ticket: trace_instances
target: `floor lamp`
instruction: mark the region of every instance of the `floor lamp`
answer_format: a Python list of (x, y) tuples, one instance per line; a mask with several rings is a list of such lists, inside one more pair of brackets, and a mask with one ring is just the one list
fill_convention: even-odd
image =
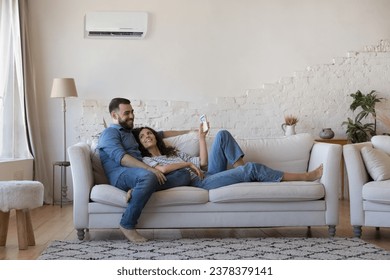
[(53, 205), (54, 203), (54, 176), (55, 166), (61, 166), (61, 208), (63, 200), (67, 201), (67, 193), (68, 189), (66, 181), (66, 168), (71, 164), (67, 161), (66, 152), (67, 147), (66, 142), (66, 97), (76, 97), (78, 96), (76, 88), (74, 78), (54, 78), (53, 82), (51, 94), (51, 98), (62, 98), (63, 123), (63, 141), (64, 145), (63, 156), (63, 161), (54, 162), (53, 167)]

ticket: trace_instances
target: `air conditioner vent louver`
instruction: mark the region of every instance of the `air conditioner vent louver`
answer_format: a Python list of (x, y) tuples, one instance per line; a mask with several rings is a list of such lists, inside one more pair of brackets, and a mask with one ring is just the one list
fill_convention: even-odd
[(90, 37), (94, 36), (101, 37), (107, 36), (106, 37), (114, 36), (123, 37), (123, 36), (128, 37), (141, 37), (143, 36), (143, 32), (108, 32), (96, 31), (92, 31), (88, 33)]
[(147, 31), (147, 27), (148, 15), (146, 12), (88, 12), (85, 17), (85, 37), (90, 38), (120, 38), (137, 39), (141, 39), (145, 37)]

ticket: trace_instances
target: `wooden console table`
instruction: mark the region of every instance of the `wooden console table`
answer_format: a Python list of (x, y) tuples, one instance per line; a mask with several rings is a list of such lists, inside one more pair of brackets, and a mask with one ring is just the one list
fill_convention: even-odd
[[(340, 166), (341, 172), (341, 199), (344, 199), (344, 194), (345, 188), (344, 181), (345, 177), (344, 166), (344, 158), (342, 154)], [(334, 144), (338, 144), (342, 146), (349, 143), (347, 139), (317, 139), (314, 141), (319, 142), (330, 143)]]

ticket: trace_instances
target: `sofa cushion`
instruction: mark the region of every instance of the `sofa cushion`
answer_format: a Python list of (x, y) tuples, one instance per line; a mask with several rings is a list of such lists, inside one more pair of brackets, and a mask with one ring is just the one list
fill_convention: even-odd
[(363, 199), (364, 200), (373, 202), (377, 203), (390, 204), (390, 180), (385, 180), (387, 181), (373, 181), (366, 183), (363, 187), (362, 195)]
[(194, 131), (191, 131), (191, 132), (181, 135), (173, 137), (165, 138), (164, 141), (167, 145), (172, 146), (176, 148), (180, 151), (185, 153), (191, 156), (198, 156), (199, 154), (199, 140), (198, 133)]
[(99, 149), (97, 149), (98, 141), (97, 139), (94, 139), (91, 144), (90, 146), (91, 150), (91, 156), (92, 168), (94, 179), (95, 184), (109, 184), (109, 181), (102, 166), (99, 154)]
[[(191, 204), (202, 204), (208, 202), (208, 191), (199, 188), (191, 187), (178, 187), (156, 192), (155, 192), (148, 201), (147, 205), (160, 206), (188, 205)], [(97, 185), (92, 188), (90, 197), (92, 201), (114, 206), (127, 207), (126, 196), (126, 192), (119, 189), (113, 186), (105, 184), (100, 184), (102, 185)]]
[(211, 202), (221, 203), (230, 202), (256, 202), (267, 201), (271, 202), (292, 201), (303, 201), (318, 200), (324, 198), (325, 192), (323, 185), (318, 182), (308, 182), (296, 181), (294, 182), (283, 182), (277, 183), (273, 182), (271, 183), (261, 182), (244, 183), (236, 184), (215, 189), (209, 191), (209, 198)]
[(310, 155), (310, 153), (314, 143), (314, 139), (308, 132), (285, 137), (284, 137), (238, 140), (238, 142), (246, 154), (244, 158), (246, 162), (256, 162), (264, 164), (272, 168), (289, 172), (303, 172), (307, 171)]
[(390, 155), (390, 136), (384, 135), (376, 135), (371, 138), (371, 142), (374, 148), (379, 149), (385, 152), (389, 155)]
[(91, 191), (90, 198), (92, 201), (115, 206), (127, 207), (126, 196), (126, 192), (120, 189), (108, 184), (100, 184), (94, 186)]
[(380, 181), (390, 179), (390, 156), (382, 150), (367, 146), (366, 146), (361, 149), (361, 154), (367, 171), (370, 175), (372, 179), (376, 181)]

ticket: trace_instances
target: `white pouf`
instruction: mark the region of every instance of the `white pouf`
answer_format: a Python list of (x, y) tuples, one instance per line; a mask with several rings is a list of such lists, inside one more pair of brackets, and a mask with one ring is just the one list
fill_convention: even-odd
[(23, 181), (0, 181), (0, 246), (5, 246), (7, 237), (10, 211), (16, 209), (17, 227), (19, 249), (27, 249), (29, 245), (35, 245), (35, 239), (31, 221), (31, 216), (29, 210), (42, 206), (43, 202), (44, 188), (43, 184), (37, 181), (29, 181), (27, 180)]

